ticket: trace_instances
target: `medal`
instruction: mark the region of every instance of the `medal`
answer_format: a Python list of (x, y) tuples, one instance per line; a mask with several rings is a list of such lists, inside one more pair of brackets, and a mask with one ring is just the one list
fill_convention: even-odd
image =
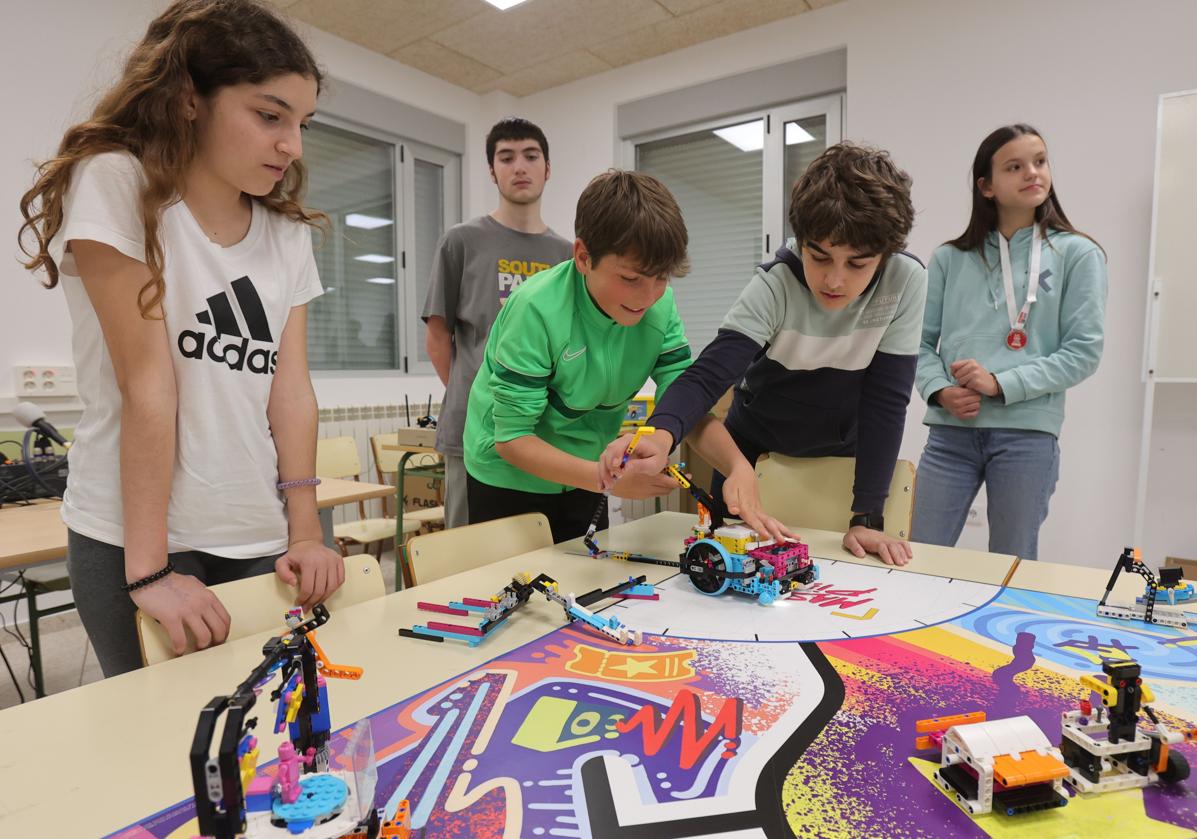
[(1010, 331), (1007, 336), (1006, 343), (1009, 348), (1016, 351), (1023, 349), (1028, 341), (1028, 335), (1025, 329), (1030, 307), (1037, 300), (1038, 280), (1040, 267), (1042, 240), (1039, 226), (1034, 222), (1029, 261), (1027, 298), (1019, 311), (1015, 311), (1014, 287), (1009, 248), (1006, 238), (998, 231), (999, 246), (1006, 303), (1010, 325)]

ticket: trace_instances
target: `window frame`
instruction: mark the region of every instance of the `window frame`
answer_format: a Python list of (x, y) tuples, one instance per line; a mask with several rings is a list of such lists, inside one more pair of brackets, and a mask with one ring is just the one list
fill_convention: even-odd
[[(638, 169), (640, 145), (651, 143), (760, 120), (764, 122), (764, 143), (761, 156), (762, 184), (760, 241), (762, 262), (771, 259), (774, 253), (785, 241), (785, 216), (792, 184), (785, 184), (785, 159), (784, 126), (789, 122), (825, 114), (827, 131), (826, 147), (842, 141), (844, 130), (844, 95), (843, 91), (783, 104), (737, 112), (720, 117), (675, 125), (668, 128), (622, 138), (618, 142), (619, 159), (623, 168)], [(688, 291), (685, 283), (678, 283), (674, 288), (675, 296), (684, 297)], [(747, 282), (750, 272), (745, 272), (744, 278), (729, 278), (730, 281)], [(696, 354), (703, 348), (695, 348)]]
[[(424, 301), (416, 299), (417, 273), (431, 267), (415, 265), (415, 161), (419, 159), (441, 166), (444, 172), (443, 190), (444, 230), (459, 222), (463, 205), (462, 184), (462, 156), (458, 153), (408, 139), (389, 131), (355, 120), (320, 112), (312, 119), (315, 123), (355, 134), (390, 146), (392, 159), (394, 222), (391, 226), (393, 252), (396, 256), (394, 265), (395, 343), (398, 356), (395, 367), (383, 368), (342, 367), (334, 369), (314, 369), (310, 371), (313, 378), (343, 378), (348, 375), (357, 378), (436, 375), (431, 361), (421, 361), (416, 346), (420, 332), (418, 324)], [(344, 229), (335, 223), (325, 246), (341, 251)]]
[(844, 93), (840, 92), (775, 106), (734, 113), (722, 117), (687, 123), (656, 131), (627, 137), (620, 140), (620, 162), (625, 169), (636, 169), (638, 164), (637, 146), (643, 144), (759, 120), (766, 121), (762, 159), (762, 257), (769, 257), (784, 241), (784, 219), (791, 185), (784, 184), (784, 124), (788, 122), (825, 114), (827, 118), (827, 146), (842, 141), (844, 132)]

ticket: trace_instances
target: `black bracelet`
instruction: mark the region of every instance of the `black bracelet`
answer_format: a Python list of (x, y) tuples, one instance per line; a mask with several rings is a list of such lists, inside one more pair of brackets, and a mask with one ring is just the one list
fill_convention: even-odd
[(861, 526), (878, 531), (884, 531), (884, 519), (882, 513), (873, 512), (869, 513), (858, 513), (853, 515), (850, 520), (849, 527)]
[(147, 586), (167, 576), (175, 570), (173, 563), (168, 560), (166, 566), (153, 574), (131, 583), (127, 583), (121, 586), (122, 591), (129, 593)]

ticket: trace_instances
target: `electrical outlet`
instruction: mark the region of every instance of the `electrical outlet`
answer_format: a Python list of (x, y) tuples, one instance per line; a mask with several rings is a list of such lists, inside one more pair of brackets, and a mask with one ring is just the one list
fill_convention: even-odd
[(19, 400), (27, 398), (77, 396), (78, 392), (75, 367), (69, 366), (22, 365), (13, 367), (15, 396)]
[(984, 509), (978, 505), (974, 505), (969, 508), (965, 524), (968, 526), (979, 526), (983, 524), (985, 520)]

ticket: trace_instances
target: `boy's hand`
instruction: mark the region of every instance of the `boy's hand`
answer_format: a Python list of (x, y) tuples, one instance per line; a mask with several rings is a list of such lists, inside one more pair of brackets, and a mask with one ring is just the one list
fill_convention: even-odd
[[(679, 488), (676, 480), (669, 476), (661, 473), (645, 474), (629, 470), (610, 487), (611, 494), (621, 498), (639, 500), (665, 495)], [(629, 467), (633, 464), (629, 461)]]
[(975, 418), (979, 415), (981, 403), (981, 397), (979, 393), (966, 387), (950, 386), (940, 390), (937, 394), (940, 405), (955, 417), (962, 420)]
[(286, 584), (298, 587), (296, 604), (306, 611), (330, 597), (344, 582), (344, 561), (340, 554), (316, 540), (302, 540), (291, 544), (287, 552), (275, 562), (276, 575)]
[(729, 514), (741, 519), (750, 527), (758, 533), (779, 543), (799, 538), (774, 518), (765, 514), (761, 507), (755, 469), (744, 461), (742, 465), (732, 470), (732, 474), (726, 478), (723, 489), (724, 502)]
[(843, 548), (858, 557), (864, 557), (866, 553), (877, 555), (886, 565), (904, 566), (914, 557), (910, 543), (889, 536), (883, 532), (860, 526), (849, 528), (842, 541)]
[(996, 378), (985, 368), (974, 359), (964, 359), (952, 363), (949, 371), (961, 387), (965, 387), (985, 396), (996, 397), (1000, 393)]
[(672, 435), (666, 431), (658, 430), (650, 435), (642, 436), (626, 465), (620, 466), (627, 448), (633, 437), (630, 433), (618, 438), (605, 449), (598, 461), (599, 484), (603, 491), (611, 491), (615, 483), (625, 474), (656, 474), (662, 472), (668, 463), (668, 456), (673, 444)]

